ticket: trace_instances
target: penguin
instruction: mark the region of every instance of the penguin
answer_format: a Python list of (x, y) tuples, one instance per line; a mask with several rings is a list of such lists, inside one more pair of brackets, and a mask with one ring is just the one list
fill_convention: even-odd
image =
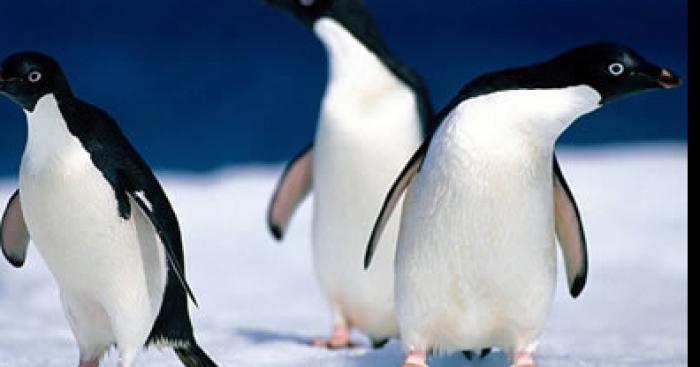
[(556, 280), (556, 237), (562, 250), (570, 293), (575, 299), (585, 287), (588, 263), (584, 231), (577, 204), (554, 156), (554, 144), (559, 135), (578, 118), (614, 100), (643, 91), (676, 87), (681, 83), (676, 75), (649, 62), (632, 49), (615, 43), (602, 42), (574, 48), (542, 63), (486, 74), (468, 83), (438, 115), (439, 125), (409, 160), (387, 195), (370, 237), (365, 258), (365, 269), (369, 266), (378, 248), (382, 230), (405, 190), (395, 265), (395, 297), (403, 347), (408, 351), (404, 367), (426, 366), (427, 353), (497, 347), (512, 357), (514, 367), (531, 367), (536, 364), (533, 355), (552, 303)]
[(399, 218), (388, 223), (383, 249), (377, 255), (377, 266), (367, 273), (359, 265), (364, 253), (365, 236), (372, 228), (372, 217), (378, 212), (387, 189), (430, 129), (429, 123), (433, 114), (426, 87), (419, 76), (390, 53), (368, 11), (361, 0), (263, 0), (268, 4), (281, 8), (313, 31), (326, 48), (329, 62), (329, 79), (322, 103), (314, 142), (303, 149), (287, 166), (278, 183), (269, 205), (267, 220), (270, 231), (277, 240), (282, 239), (296, 207), (312, 190), (314, 195), (312, 241), (315, 268), (318, 280), (332, 312), (333, 330), (330, 338), (314, 340), (313, 345), (318, 347), (341, 348), (355, 346), (350, 337), (351, 328), (355, 327), (369, 336), (374, 347), (382, 347), (390, 338), (398, 335), (398, 325), (394, 314), (393, 287), (393, 259)]
[(5, 258), (16, 267), (22, 267), (31, 237), (59, 286), (64, 311), (80, 351), (79, 367), (96, 367), (107, 350), (115, 346), (119, 353), (119, 367), (131, 367), (139, 351), (150, 345), (172, 347), (185, 367), (217, 366), (197, 344), (188, 312), (188, 297), (197, 305), (185, 276), (182, 240), (176, 215), (155, 175), (122, 133), (115, 120), (102, 110), (79, 99), (74, 95), (59, 64), (52, 57), (36, 52), (20, 52), (7, 57), (0, 66), (0, 93), (21, 106), (27, 116), (28, 136), (20, 167), (19, 187), (11, 197), (2, 218), (0, 244)]

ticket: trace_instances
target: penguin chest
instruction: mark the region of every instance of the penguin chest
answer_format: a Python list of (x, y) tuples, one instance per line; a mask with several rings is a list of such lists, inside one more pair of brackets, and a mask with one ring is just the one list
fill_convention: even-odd
[[(347, 83), (339, 82), (331, 85), (324, 101), (315, 142), (314, 171), (319, 173), (314, 177), (314, 192), (317, 197), (330, 198), (327, 202), (344, 212), (359, 210), (358, 215), (379, 207), (386, 191), (420, 142), (420, 127), (415, 99), (411, 91), (406, 88), (391, 89), (370, 99)], [(355, 219), (371, 222), (373, 214)], [(326, 199), (318, 203), (323, 205)]]

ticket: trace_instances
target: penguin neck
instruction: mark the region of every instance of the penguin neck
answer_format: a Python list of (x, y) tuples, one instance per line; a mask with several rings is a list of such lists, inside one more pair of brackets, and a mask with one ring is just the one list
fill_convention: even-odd
[(25, 163), (30, 162), (35, 166), (47, 160), (55, 159), (56, 153), (61, 149), (72, 142), (71, 138), (74, 138), (70, 132), (60, 109), (60, 103), (54, 94), (48, 94), (40, 97), (32, 111), (24, 109), (27, 119), (28, 129), (27, 140), (22, 165), (25, 166)]
[(386, 56), (386, 52), (380, 41), (374, 42), (378, 45), (372, 48), (358, 39), (355, 35), (334, 19), (326, 17), (318, 20), (314, 25), (314, 31), (325, 47), (328, 55), (330, 81), (348, 78), (357, 78), (363, 76), (374, 78), (382, 74), (389, 75), (396, 80), (400, 80), (388, 66), (381, 60)]
[[(488, 136), (506, 135), (515, 137), (536, 147), (548, 150), (552, 149), (557, 138), (577, 119), (583, 115), (593, 111), (600, 106), (601, 95), (591, 87), (582, 85), (556, 89), (528, 89), (500, 91), (468, 99), (462, 102), (458, 109), (465, 112), (462, 124), (473, 136), (476, 132), (476, 139), (483, 139)], [(486, 134), (490, 132), (496, 134)]]

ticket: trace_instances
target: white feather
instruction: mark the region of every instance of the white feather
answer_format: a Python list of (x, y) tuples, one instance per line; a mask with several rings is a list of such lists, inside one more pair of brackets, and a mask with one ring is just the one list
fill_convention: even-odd
[(148, 211), (153, 212), (153, 208), (152, 204), (148, 199), (146, 196), (144, 191), (140, 191), (140, 190), (133, 193), (145, 204)]
[(406, 348), (431, 349), (446, 351), (499, 347), (510, 353), (533, 348), (546, 320), (554, 292), (556, 261), (552, 189), (552, 159), (554, 142), (561, 132), (576, 118), (597, 108), (601, 96), (587, 85), (563, 89), (502, 91), (466, 100), (456, 107), (436, 132), (421, 170), (408, 191), (404, 207), (396, 263), (397, 310), (403, 342)]
[(395, 336), (398, 332), (393, 305), (393, 263), (398, 224), (398, 217), (389, 222), (371, 271), (363, 271), (362, 261), (367, 240), (386, 193), (410, 156), (420, 143), (420, 127), (416, 98), (413, 91), (392, 74), (377, 57), (334, 20), (323, 18), (314, 25), (315, 32), (327, 48), (329, 58), (330, 76), (323, 102), (315, 143), (314, 164), (314, 248), (315, 264), (321, 285), (333, 310), (336, 322), (344, 320), (376, 338)]

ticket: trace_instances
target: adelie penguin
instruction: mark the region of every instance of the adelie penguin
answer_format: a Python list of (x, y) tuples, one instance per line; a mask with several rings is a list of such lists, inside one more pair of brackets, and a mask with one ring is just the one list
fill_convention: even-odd
[(354, 326), (368, 335), (376, 347), (399, 334), (394, 312), (393, 271), (394, 251), (398, 227), (398, 218), (391, 220), (374, 268), (364, 273), (361, 266), (366, 234), (372, 229), (372, 217), (379, 211), (386, 191), (422, 140), (432, 113), (425, 86), (416, 74), (392, 56), (379, 35), (377, 27), (362, 2), (358, 0), (266, 0), (265, 2), (283, 9), (312, 30), (325, 46), (329, 61), (329, 79), (321, 107), (315, 140), (290, 162), (278, 184), (268, 211), (269, 227), (275, 237), (280, 240), (296, 207), (311, 190), (314, 195), (313, 220), (313, 251), (317, 276), (331, 309), (334, 328), (330, 338), (313, 341), (315, 346), (337, 348), (352, 346), (350, 331)]
[(513, 358), (513, 367), (535, 366), (533, 354), (551, 306), (555, 287), (556, 261), (555, 232), (562, 249), (571, 295), (577, 297), (585, 285), (587, 270), (586, 242), (577, 206), (553, 154), (555, 140), (574, 120), (614, 100), (645, 90), (676, 87), (680, 79), (668, 71), (652, 64), (627, 47), (610, 43), (599, 43), (573, 49), (543, 63), (484, 75), (469, 83), (438, 116), (439, 126), (411, 158), (389, 192), (368, 244), (364, 266), (369, 266), (383, 227), (402, 193), (406, 191), (396, 257), (396, 302), (403, 346), (409, 353), (404, 366), (424, 366), (429, 352), (499, 347)]
[(178, 221), (165, 193), (149, 167), (123, 135), (115, 121), (104, 111), (80, 100), (74, 95), (59, 65), (49, 56), (33, 52), (23, 52), (7, 57), (0, 67), (0, 92), (22, 107), (27, 116), (28, 137), (20, 168), (19, 188), (11, 198), (3, 215), (0, 242), (3, 254), (12, 265), (19, 267), (24, 263), (29, 239), (33, 240), (58, 284), (65, 313), (79, 347), (81, 367), (97, 367), (101, 358), (110, 347), (117, 346), (120, 367), (131, 367), (140, 349), (150, 345), (171, 347), (186, 367), (217, 366), (196, 343), (188, 311), (188, 295), (194, 303), (194, 297), (186, 281), (182, 243)]

